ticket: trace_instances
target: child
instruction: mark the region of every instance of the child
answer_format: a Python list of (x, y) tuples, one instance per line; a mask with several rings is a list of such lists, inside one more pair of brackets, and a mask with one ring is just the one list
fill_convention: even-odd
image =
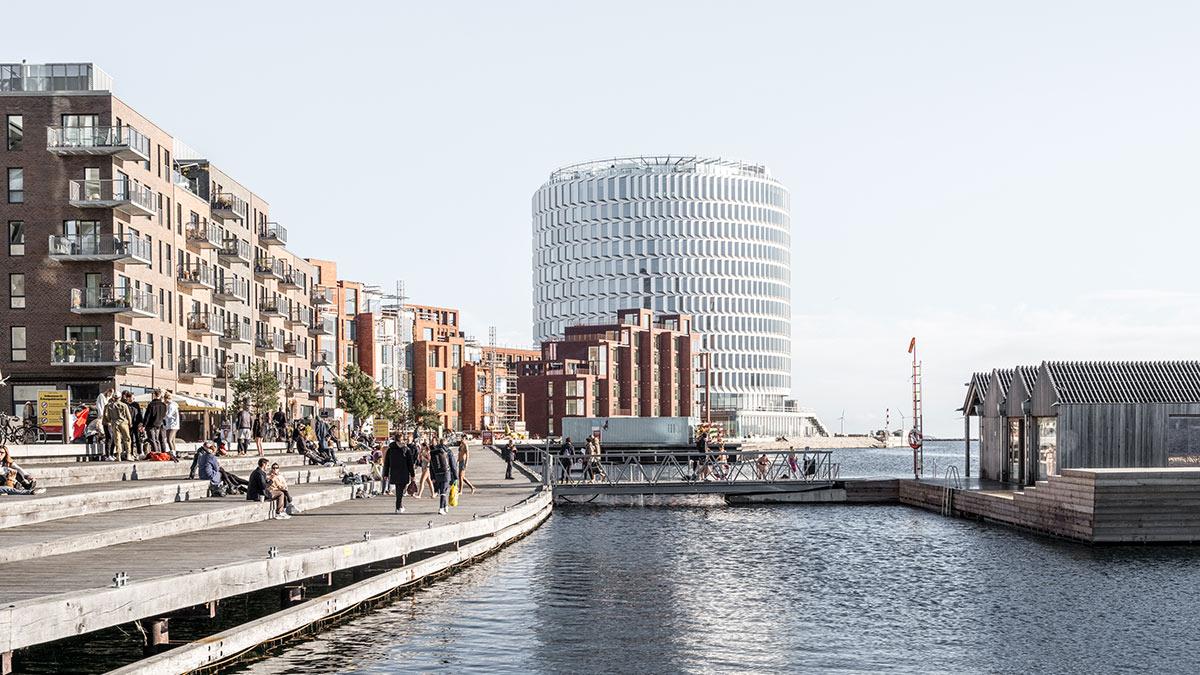
[(100, 415), (96, 415), (88, 414), (89, 420), (84, 432), (88, 456), (99, 460), (104, 453), (105, 447), (105, 435), (103, 426), (100, 419)]

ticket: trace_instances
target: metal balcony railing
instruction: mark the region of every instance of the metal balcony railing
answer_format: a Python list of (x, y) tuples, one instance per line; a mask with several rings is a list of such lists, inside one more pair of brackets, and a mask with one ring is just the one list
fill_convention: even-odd
[(278, 223), (268, 222), (260, 225), (258, 229), (260, 243), (267, 246), (278, 245), (285, 245), (287, 241), (287, 229)]
[(205, 335), (223, 335), (225, 326), (224, 316), (216, 313), (206, 312), (194, 312), (187, 315), (187, 328), (190, 333)]
[(223, 192), (218, 192), (213, 197), (211, 201), (211, 208), (214, 215), (224, 220), (230, 219), (241, 220), (245, 219), (247, 211), (247, 205), (246, 201), (231, 193)]
[(188, 243), (207, 249), (220, 248), (224, 245), (224, 235), (220, 226), (213, 222), (207, 221), (195, 221), (187, 223), (185, 230), (186, 239)]
[(252, 252), (250, 244), (246, 241), (236, 236), (231, 235), (227, 235), (224, 239), (217, 253), (219, 258), (226, 260), (238, 261), (248, 264), (252, 262)]
[(318, 350), (314, 352), (314, 356), (312, 362), (312, 366), (314, 369), (328, 366), (330, 367), (334, 366), (334, 360), (333, 353), (328, 350)]
[(135, 292), (127, 288), (87, 288), (83, 289), (71, 289), (71, 312), (78, 314), (126, 314), (145, 317), (157, 317), (159, 305), (157, 298), (153, 293)]
[(148, 239), (127, 232), (114, 235), (91, 234), (83, 235), (50, 235), (49, 240), (49, 258), (63, 262), (78, 261), (109, 261), (144, 264), (151, 264), (153, 255), (152, 246)]
[(326, 306), (333, 304), (333, 294), (332, 289), (326, 287), (314, 286), (310, 292), (310, 301), (313, 305)]
[(193, 288), (200, 287), (215, 288), (215, 281), (212, 267), (205, 263), (199, 262), (185, 263), (181, 262), (178, 267), (178, 274), (177, 279), (179, 284), (183, 286)]
[(148, 161), (150, 157), (150, 138), (129, 126), (105, 127), (72, 127), (52, 126), (47, 128), (47, 149), (54, 154), (63, 155), (111, 155), (123, 160), (137, 160)]
[(307, 281), (307, 275), (298, 270), (292, 268), (284, 271), (280, 284), (282, 285), (297, 289), (304, 289)]
[(153, 216), (157, 211), (153, 191), (148, 187), (128, 179), (100, 179), (90, 180), (70, 180), (69, 187), (69, 203), (73, 206), (84, 208), (111, 208), (131, 216)]
[(214, 299), (221, 301), (248, 302), (250, 290), (250, 286), (249, 282), (239, 277), (233, 276), (223, 276), (217, 280), (215, 286)]
[(215, 377), (220, 380), (235, 380), (247, 373), (249, 369), (245, 363), (229, 361), (218, 365)]
[(234, 320), (225, 322), (220, 339), (222, 343), (231, 344), (251, 344), (252, 340), (251, 335), (251, 329), (249, 323)]
[(215, 377), (217, 373), (215, 361), (212, 357), (202, 356), (190, 356), (184, 355), (179, 358), (179, 375), (186, 378), (205, 377)]
[(61, 340), (51, 342), (51, 365), (73, 366), (146, 367), (152, 365), (152, 350), (151, 345), (124, 340), (97, 340), (91, 341)]
[(336, 324), (334, 319), (330, 317), (325, 317), (310, 323), (308, 332), (310, 336), (333, 336)]
[(280, 301), (276, 298), (272, 297), (259, 297), (258, 308), (260, 314), (268, 316), (282, 316), (283, 314)]
[(256, 276), (264, 278), (271, 278), (282, 279), (284, 274), (284, 265), (282, 261), (270, 256), (260, 256), (255, 260), (254, 269)]
[(283, 336), (279, 334), (269, 334), (257, 333), (255, 340), (255, 349), (262, 351), (268, 351), (283, 352)]

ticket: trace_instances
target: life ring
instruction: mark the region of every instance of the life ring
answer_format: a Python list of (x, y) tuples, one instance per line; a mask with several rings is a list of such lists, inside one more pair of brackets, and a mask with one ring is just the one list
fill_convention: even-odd
[(908, 441), (911, 448), (915, 450), (921, 448), (923, 440), (920, 432), (913, 428), (908, 435)]

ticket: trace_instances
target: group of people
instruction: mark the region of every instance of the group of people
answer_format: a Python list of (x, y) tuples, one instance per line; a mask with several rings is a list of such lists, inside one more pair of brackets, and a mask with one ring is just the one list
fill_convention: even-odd
[(118, 395), (114, 388), (110, 387), (98, 395), (94, 410), (89, 409), (87, 425), (84, 434), (90, 456), (109, 461), (125, 461), (143, 458), (156, 461), (179, 461), (176, 449), (176, 436), (180, 427), (180, 410), (171, 392), (156, 388), (151, 392), (151, 399), (144, 408), (134, 400), (133, 392), (123, 391)]
[[(559, 480), (565, 482), (570, 480), (572, 469), (576, 460), (576, 455), (580, 455), (580, 460), (583, 467), (583, 479), (588, 481), (597, 480), (607, 480), (607, 475), (603, 468), (601, 460), (601, 450), (599, 437), (589, 436), (586, 441), (582, 452), (577, 451), (569, 437), (565, 437), (559, 452)], [(509, 476), (511, 476), (511, 460), (509, 460), (510, 469)]]
[(456, 505), (451, 497), (468, 487), (473, 495), (476, 491), (476, 487), (467, 476), (470, 454), (469, 447), (465, 437), (460, 437), (456, 450), (451, 450), (447, 443), (448, 437), (435, 435), (425, 440), (418, 435), (396, 432), (384, 452), (373, 455), (372, 459), (379, 461), (377, 471), (383, 482), (383, 493), (388, 494), (395, 491), (395, 513), (405, 513), (403, 501), (406, 494), (414, 498), (422, 498), (428, 485), (431, 498), (435, 496), (439, 499), (439, 514), (446, 514), (449, 506)]
[(230, 494), (245, 494), (247, 500), (272, 502), (274, 506), (274, 518), (283, 520), (301, 511), (293, 504), (287, 483), (277, 463), (271, 463), (264, 456), (258, 460), (256, 468), (247, 480), (221, 467), (218, 457), (219, 447), (215, 441), (204, 441), (197, 449), (189, 473), (189, 479), (209, 480), (208, 496), (213, 497), (223, 497)]

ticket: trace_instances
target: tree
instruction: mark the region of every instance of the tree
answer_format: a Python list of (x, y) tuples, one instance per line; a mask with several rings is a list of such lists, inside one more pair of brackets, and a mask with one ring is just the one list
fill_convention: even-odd
[(343, 377), (337, 378), (335, 382), (337, 389), (337, 398), (339, 406), (353, 415), (356, 424), (360, 424), (368, 418), (381, 412), (384, 406), (380, 391), (373, 379), (354, 364), (350, 364), (345, 367)]
[(264, 362), (256, 362), (232, 383), (233, 403), (235, 408), (242, 401), (249, 401), (254, 411), (259, 412), (273, 411), (277, 408), (279, 400), (280, 382), (275, 373)]
[(442, 425), (442, 418), (440, 413), (436, 409), (431, 401), (425, 401), (412, 406), (409, 410), (408, 418), (409, 423), (415, 430), (419, 431), (423, 429), (436, 432)]

